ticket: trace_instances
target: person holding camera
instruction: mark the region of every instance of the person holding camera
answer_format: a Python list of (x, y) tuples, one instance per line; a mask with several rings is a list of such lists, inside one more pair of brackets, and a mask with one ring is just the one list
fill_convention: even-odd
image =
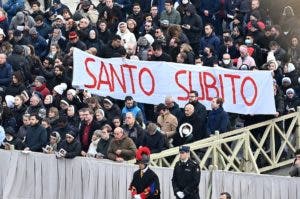
[(295, 158), (293, 163), (289, 171), (289, 175), (292, 177), (300, 177), (300, 149), (297, 149), (295, 153)]

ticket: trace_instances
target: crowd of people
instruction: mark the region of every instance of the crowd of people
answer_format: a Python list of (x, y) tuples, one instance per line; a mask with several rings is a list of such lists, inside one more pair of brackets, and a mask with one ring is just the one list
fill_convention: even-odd
[[(54, 0), (47, 10), (42, 11), (40, 1), (29, 1), (30, 7), (26, 7), (24, 0), (8, 0), (0, 10), (0, 74), (1, 120), (0, 141), (1, 148), (50, 153), (56, 153), (58, 157), (72, 158), (78, 156), (89, 156), (109, 159), (120, 162), (134, 158), (136, 149), (142, 146), (148, 146), (153, 154), (168, 148), (193, 142), (208, 137), (216, 131), (223, 133), (236, 127), (236, 118), (242, 118), (245, 126), (295, 111), (300, 104), (300, 77), (300, 47), (299, 40), (300, 26), (292, 7), (288, 5), (277, 12), (282, 14), (280, 21), (274, 21), (266, 8), (261, 7), (259, 0), (143, 0), (128, 1), (120, 0), (100, 0), (97, 6), (89, 0), (81, 0), (74, 13), (58, 0)], [(91, 95), (88, 90), (79, 90), (72, 87), (73, 48), (78, 48), (89, 53), (103, 58), (120, 57), (137, 60), (174, 62), (200, 66), (219, 67), (235, 70), (271, 70), (274, 78), (273, 86), (277, 114), (264, 116), (258, 115), (239, 115), (227, 113), (223, 108), (224, 99), (216, 97), (212, 100), (210, 112), (198, 100), (198, 92), (192, 90), (189, 94), (189, 100), (182, 110), (171, 96), (167, 96), (163, 102), (157, 106), (135, 102), (131, 95), (122, 100), (117, 100), (107, 96)]]

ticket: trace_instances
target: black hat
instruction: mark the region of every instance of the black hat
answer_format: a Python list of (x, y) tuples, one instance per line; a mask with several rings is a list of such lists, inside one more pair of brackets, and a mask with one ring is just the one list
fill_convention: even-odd
[(6, 129), (5, 127), (5, 134), (8, 134), (14, 137), (16, 136), (15, 130), (11, 127), (9, 125)]
[(185, 145), (179, 147), (179, 151), (180, 153), (185, 152), (186, 153), (190, 152), (190, 147), (188, 146), (183, 146)]
[(74, 138), (76, 138), (76, 134), (72, 131), (69, 131), (65, 134), (71, 136)]
[(165, 104), (161, 103), (157, 106), (157, 108), (156, 109), (158, 113), (162, 110), (168, 109), (167, 108), (167, 106)]

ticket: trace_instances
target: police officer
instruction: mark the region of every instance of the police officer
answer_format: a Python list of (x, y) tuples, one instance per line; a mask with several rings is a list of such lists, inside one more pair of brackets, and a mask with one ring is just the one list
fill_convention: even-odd
[(147, 147), (140, 147), (136, 152), (136, 162), (139, 166), (139, 170), (135, 171), (133, 177), (132, 181), (130, 185), (129, 190), (131, 191), (131, 195), (132, 199), (160, 199), (160, 186), (158, 176), (149, 168), (150, 156), (150, 149)]
[(200, 172), (200, 168), (198, 164), (194, 161), (190, 159), (190, 147), (188, 146), (180, 146), (179, 151), (180, 155), (180, 159), (176, 164), (173, 172), (172, 183), (174, 193), (177, 199), (200, 199), (199, 194)]

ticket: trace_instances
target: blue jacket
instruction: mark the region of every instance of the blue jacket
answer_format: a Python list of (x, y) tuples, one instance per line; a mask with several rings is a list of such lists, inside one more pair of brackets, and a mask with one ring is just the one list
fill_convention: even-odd
[(7, 12), (7, 14), (11, 17), (15, 16), (17, 12), (25, 9), (25, 1), (23, 0), (9, 0), (3, 5), (3, 9)]
[(129, 108), (125, 106), (122, 110), (121, 116), (122, 114), (122, 120), (124, 120), (125, 119), (126, 113), (130, 112), (133, 113), (133, 114), (139, 123), (141, 122), (145, 122), (143, 120), (143, 115), (141, 110), (135, 103), (134, 106), (130, 108)]
[(229, 122), (229, 118), (228, 113), (224, 111), (225, 110), (221, 107), (216, 110), (211, 110), (213, 111), (209, 112), (207, 123), (207, 135), (214, 134), (215, 131), (220, 131), (218, 132), (223, 133), (227, 131), (228, 130)]
[(8, 87), (11, 82), (12, 78), (12, 72), (13, 74), (12, 66), (10, 64), (6, 63), (4, 65), (0, 65), (0, 86), (3, 86)]
[(43, 38), (48, 39), (49, 37), (50, 32), (51, 34), (52, 29), (48, 24), (44, 22), (43, 25), (39, 26), (36, 26), (36, 29), (40, 36), (41, 35)]
[(200, 39), (200, 53), (202, 53), (202, 51), (203, 51), (205, 47), (212, 46), (214, 47), (214, 54), (216, 55), (220, 54), (219, 53), (221, 43), (219, 37), (216, 36), (215, 33), (213, 33), (208, 37), (205, 36)]
[(46, 56), (48, 52), (48, 45), (46, 41), (42, 36), (38, 35), (37, 38), (32, 38), (31, 36), (30, 41), (30, 42), (34, 47), (37, 57), (38, 56), (42, 58), (46, 57)]

